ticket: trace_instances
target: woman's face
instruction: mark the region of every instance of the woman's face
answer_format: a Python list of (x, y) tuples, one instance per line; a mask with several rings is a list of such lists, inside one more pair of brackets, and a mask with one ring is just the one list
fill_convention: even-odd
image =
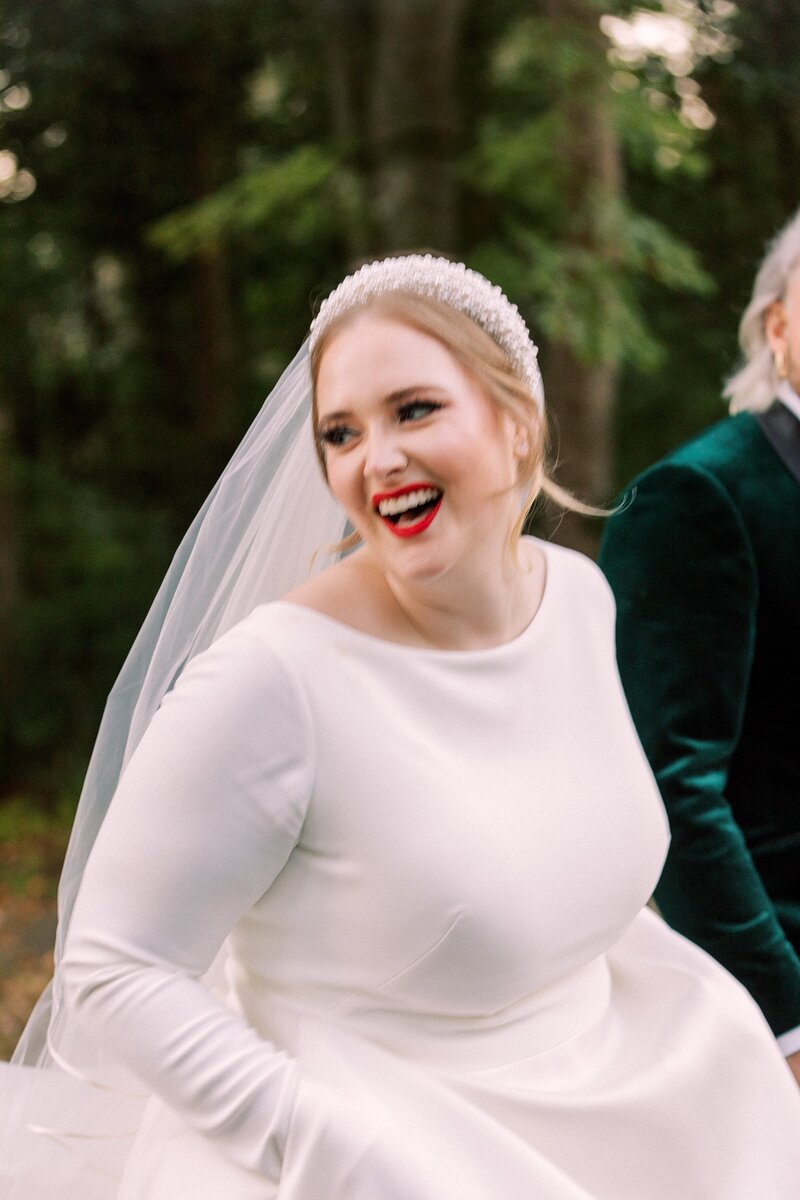
[(788, 379), (795, 391), (800, 392), (800, 268), (796, 268), (789, 279), (784, 299), (774, 302), (767, 311), (765, 321), (766, 335), (778, 364), (783, 361)]
[(364, 314), (345, 326), (326, 346), (319, 368), (316, 388), (318, 433), (324, 448), (329, 486), (385, 572), (418, 579), (435, 577), (465, 559), (504, 545), (519, 513), (517, 489), (518, 466), (525, 434), (492, 400), (438, 339), (392, 319)]

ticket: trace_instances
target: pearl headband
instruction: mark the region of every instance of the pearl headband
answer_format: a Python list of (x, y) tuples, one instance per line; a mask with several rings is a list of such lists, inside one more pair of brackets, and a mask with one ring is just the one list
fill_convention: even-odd
[(366, 264), (344, 279), (322, 304), (310, 328), (310, 348), (312, 352), (319, 339), (339, 316), (373, 297), (395, 292), (406, 292), (435, 299), (466, 315), (485, 330), (507, 355), (518, 378), (528, 387), (541, 411), (544, 407), (544, 391), (537, 358), (537, 349), (530, 336), (527, 326), (516, 305), (511, 304), (499, 287), (491, 284), (484, 276), (460, 263), (427, 254), (389, 258)]

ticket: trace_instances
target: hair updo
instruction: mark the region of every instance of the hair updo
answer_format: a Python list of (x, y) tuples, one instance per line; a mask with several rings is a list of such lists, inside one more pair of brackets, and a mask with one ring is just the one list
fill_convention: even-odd
[[(316, 448), (323, 472), (327, 477), (324, 446), (318, 436), (317, 384), (321, 362), (327, 346), (336, 335), (363, 314), (375, 315), (407, 325), (438, 340), (480, 384), (496, 407), (524, 428), (527, 434), (528, 451), (519, 464), (519, 482), (524, 491), (520, 515), (511, 534), (516, 542), (538, 497), (543, 493), (563, 508), (589, 515), (606, 515), (603, 511), (580, 502), (551, 479), (549, 474), (547, 421), (539, 403), (517, 374), (508, 356), (486, 331), (470, 317), (437, 299), (408, 292), (393, 291), (371, 297), (334, 318), (315, 341), (311, 350), (312, 396), (312, 420)], [(358, 543), (358, 533), (346, 540), (348, 546)]]

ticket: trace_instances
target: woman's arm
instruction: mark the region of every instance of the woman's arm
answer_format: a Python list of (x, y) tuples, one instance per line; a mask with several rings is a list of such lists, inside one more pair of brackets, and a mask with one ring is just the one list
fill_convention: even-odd
[(240, 1017), (213, 997), (200, 981), (232, 926), (263, 894), (283, 866), (297, 841), (307, 806), (314, 768), (311, 734), (302, 699), (285, 668), (262, 641), (250, 617), (192, 663), (165, 700), (126, 769), (87, 866), (73, 916), (63, 967), (68, 1001), (95, 1041), (138, 1076), (194, 1129), (215, 1140), (238, 1164), (277, 1179), (297, 1083), (295, 1062), (259, 1037)]

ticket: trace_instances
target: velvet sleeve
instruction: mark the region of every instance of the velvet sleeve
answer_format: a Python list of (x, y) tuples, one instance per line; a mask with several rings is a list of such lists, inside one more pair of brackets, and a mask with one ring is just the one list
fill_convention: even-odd
[(670, 820), (672, 843), (655, 898), (667, 921), (718, 959), (749, 989), (778, 1035), (800, 1024), (800, 959), (786, 937), (725, 794), (730, 761), (740, 735), (754, 648), (758, 594), (757, 574), (748, 536), (730, 496), (711, 474), (691, 464), (659, 464), (639, 479), (632, 502), (608, 522), (599, 559), (617, 598), (617, 650), (621, 676), (636, 727), (662, 793)]

